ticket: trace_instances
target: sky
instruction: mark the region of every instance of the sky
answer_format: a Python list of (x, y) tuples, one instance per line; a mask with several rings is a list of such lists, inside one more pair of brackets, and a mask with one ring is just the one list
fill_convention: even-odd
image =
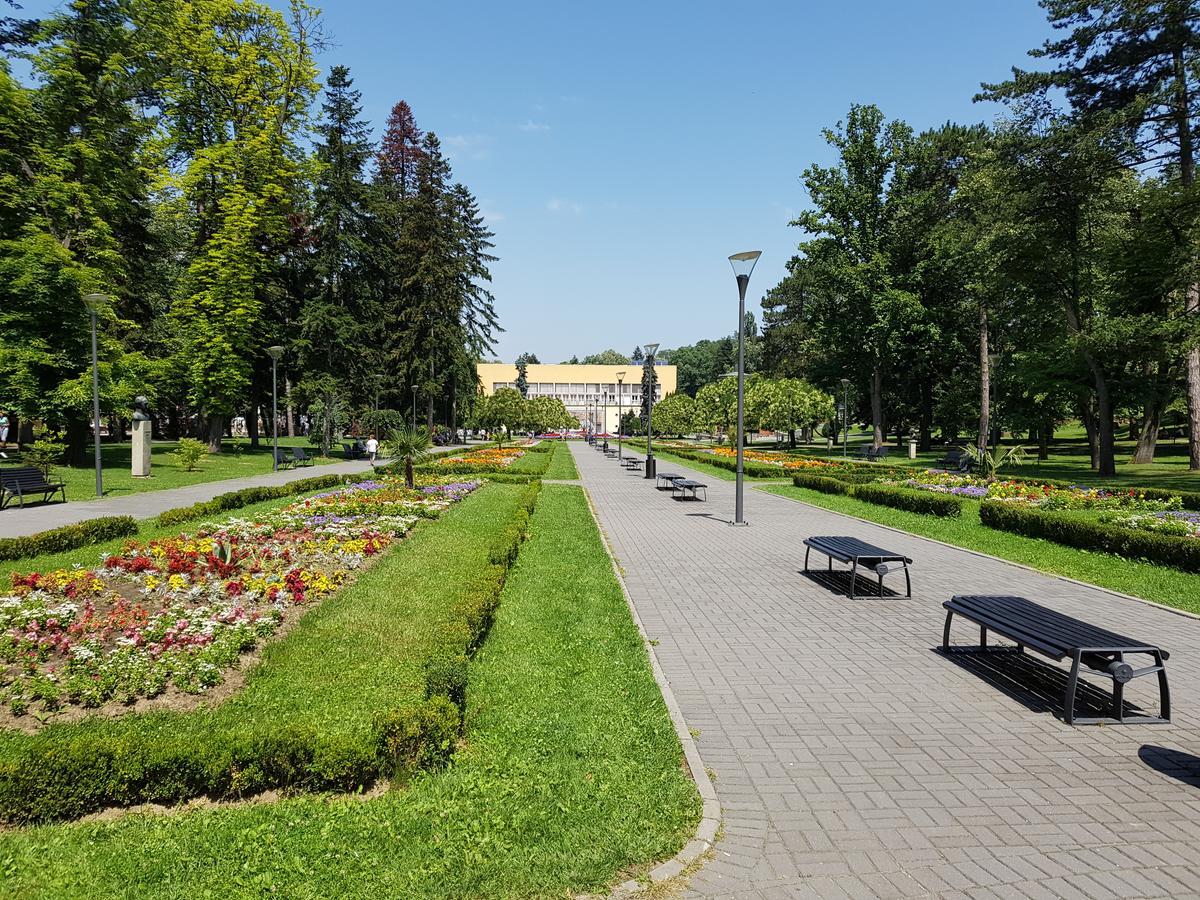
[[(613, 347), (626, 354), (650, 341), (669, 348), (731, 333), (737, 326), (737, 291), (727, 256), (748, 249), (763, 250), (746, 303), (761, 321), (759, 298), (780, 280), (803, 232), (787, 224), (809, 202), (799, 176), (808, 165), (833, 161), (820, 130), (837, 124), (852, 103), (876, 103), (889, 118), (902, 118), (918, 130), (948, 122), (992, 121), (999, 107), (971, 102), (980, 82), (1003, 80), (1013, 65), (1034, 66), (1025, 54), (1051, 34), (1037, 0), (798, 0), (749, 4), (703, 0), (576, 2), (474, 2), (402, 3), (395, 0), (331, 0), (319, 5), (333, 44), (319, 59), (322, 67), (349, 65), (377, 138), (394, 101), (407, 99), (421, 128), (437, 132), (459, 179), (474, 192), (496, 237), (492, 288), (503, 329), (494, 356), (508, 362), (524, 351), (552, 363)], [(50, 0), (22, 0), (27, 12), (36, 15), (61, 5)]]

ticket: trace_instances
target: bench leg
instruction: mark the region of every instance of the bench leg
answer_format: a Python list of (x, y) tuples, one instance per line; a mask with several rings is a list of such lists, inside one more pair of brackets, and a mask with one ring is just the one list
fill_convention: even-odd
[(980, 649), (986, 649), (988, 645), (987, 644), (987, 628), (984, 626), (980, 626)]
[(1155, 651), (1153, 655), (1155, 663), (1159, 668), (1157, 674), (1160, 692), (1160, 717), (1165, 721), (1170, 722), (1171, 712), (1170, 695), (1165, 668), (1161, 652)]
[(911, 599), (912, 596), (910, 575), (907, 563), (904, 563), (904, 571), (906, 582), (906, 596)]
[(1072, 652), (1072, 664), (1065, 693), (1064, 706), (1064, 718), (1067, 725), (1074, 725), (1074, 709), (1081, 662), (1081, 651), (1076, 650)]
[(806, 546), (806, 551), (804, 565), (804, 571), (808, 573), (809, 567), (809, 554), (811, 550), (811, 547)]
[(950, 648), (949, 640), (950, 634), (951, 624), (954, 614), (954, 610), (948, 610), (945, 621), (943, 633), (943, 642), (942, 646), (943, 652), (949, 652)]
[(856, 599), (855, 594), (855, 588), (857, 575), (858, 561), (858, 557), (854, 558), (850, 575), (849, 598), (852, 600)]

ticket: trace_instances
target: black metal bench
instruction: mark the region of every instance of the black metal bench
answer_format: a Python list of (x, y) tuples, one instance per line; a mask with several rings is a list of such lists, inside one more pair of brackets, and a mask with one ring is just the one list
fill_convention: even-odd
[(365, 445), (358, 441), (354, 442), (341, 442), (346, 458), (353, 460), (363, 458), (366, 454)]
[(858, 457), (867, 461), (878, 461), (886, 458), (888, 454), (888, 446), (883, 446), (876, 448), (871, 446), (859, 447)]
[[(1170, 722), (1170, 697), (1164, 665), (1170, 654), (1160, 648), (1092, 625), (1018, 596), (954, 596), (943, 604), (947, 611), (943, 634), (942, 652), (974, 652), (1004, 649), (986, 644), (989, 630), (1016, 643), (1018, 653), (1028, 648), (1057, 661), (1072, 660), (1064, 699), (1064, 718), (1067, 724), (1132, 723), (1154, 724)], [(1075, 699), (1081, 670), (1088, 673), (1110, 678), (1113, 682), (1113, 714), (1111, 718), (1074, 716)], [(1132, 679), (1157, 673), (1160, 695), (1160, 716), (1124, 716), (1123, 686)], [(980, 626), (979, 647), (951, 647), (949, 643), (951, 623), (956, 613)], [(1148, 654), (1154, 665), (1135, 669), (1125, 661), (1125, 654)]]
[(15, 500), (22, 509), (25, 505), (26, 499), (39, 498), (43, 502), (48, 502), (56, 493), (61, 493), (63, 502), (65, 502), (65, 483), (48, 481), (42, 471), (35, 467), (14, 467), (0, 470), (0, 509), (7, 507)]
[(833, 559), (852, 565), (848, 593), (850, 599), (855, 599), (855, 586), (859, 566), (874, 570), (878, 578), (879, 596), (883, 596), (883, 577), (895, 569), (903, 568), (906, 582), (906, 596), (911, 597), (911, 582), (908, 567), (913, 561), (905, 555), (885, 550), (850, 536), (814, 536), (802, 541), (806, 547), (804, 571), (809, 572), (808, 564), (810, 551), (815, 550), (826, 555), (829, 560), (829, 568), (831, 572)]
[(623, 467), (630, 471), (640, 471), (645, 461), (639, 457), (624, 457), (622, 461)]
[(305, 449), (301, 447), (296, 447), (291, 449), (292, 459), (293, 464), (300, 466), (309, 466), (314, 465), (315, 461), (312, 457), (308, 455)]
[(665, 489), (673, 489), (673, 482), (684, 477), (676, 473), (661, 473), (656, 473), (656, 488), (660, 490)]
[(704, 491), (705, 495), (703, 499), (706, 501), (706, 493), (707, 485), (694, 480), (682, 478), (676, 478), (672, 483), (672, 496), (675, 497), (677, 490), (679, 493), (678, 499), (682, 500), (687, 499), (690, 490), (691, 499), (696, 500), (702, 499), (698, 495), (697, 491)]
[(950, 449), (938, 462), (936, 467), (949, 471), (963, 473), (971, 473), (973, 462), (969, 454), (960, 449)]
[(291, 468), (295, 463), (295, 459), (283, 449), (273, 451), (276, 468), (281, 470)]

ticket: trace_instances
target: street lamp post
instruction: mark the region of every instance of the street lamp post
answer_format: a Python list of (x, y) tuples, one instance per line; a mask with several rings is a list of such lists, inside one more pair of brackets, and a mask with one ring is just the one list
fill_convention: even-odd
[(732, 524), (738, 526), (745, 525), (744, 514), (744, 475), (743, 471), (744, 455), (744, 347), (745, 297), (750, 277), (762, 251), (743, 252), (731, 255), (729, 259), (737, 280), (739, 295), (737, 388), (737, 444), (736, 467), (735, 518)]
[(607, 412), (608, 396), (607, 391), (602, 391), (601, 396), (601, 433), (603, 437), (602, 448), (607, 451), (608, 447)]
[(847, 450), (849, 430), (848, 419), (848, 389), (850, 381), (847, 377), (840, 380), (844, 392), (843, 415), (843, 458), (845, 459), (847, 455)]
[(272, 360), (272, 425), (273, 447), (273, 471), (278, 471), (279, 460), (278, 441), (277, 385), (277, 363), (283, 352), (283, 347), (276, 345), (266, 349)]
[(656, 479), (656, 463), (652, 451), (652, 415), (654, 400), (655, 377), (654, 372), (654, 357), (659, 347), (658, 343), (645, 344), (646, 364), (649, 368), (650, 376), (647, 387), (648, 392), (647, 421), (647, 455), (645, 465), (645, 479)]
[(103, 495), (99, 392), (98, 379), (98, 357), (97, 312), (100, 305), (111, 301), (111, 296), (100, 293), (92, 293), (84, 296), (83, 300), (90, 313), (91, 331), (93, 407), (94, 452), (96, 476), (96, 496), (100, 499)]
[(618, 402), (618, 460), (623, 459), (622, 452), (623, 411), (623, 379), (626, 373), (625, 371), (616, 372), (618, 392), (617, 390)]

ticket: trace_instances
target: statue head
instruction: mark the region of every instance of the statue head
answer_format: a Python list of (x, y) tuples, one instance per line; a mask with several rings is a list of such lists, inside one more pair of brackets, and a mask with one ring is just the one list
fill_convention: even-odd
[(135, 421), (144, 421), (150, 419), (148, 412), (149, 399), (143, 395), (137, 395), (134, 400), (134, 415), (133, 417)]

